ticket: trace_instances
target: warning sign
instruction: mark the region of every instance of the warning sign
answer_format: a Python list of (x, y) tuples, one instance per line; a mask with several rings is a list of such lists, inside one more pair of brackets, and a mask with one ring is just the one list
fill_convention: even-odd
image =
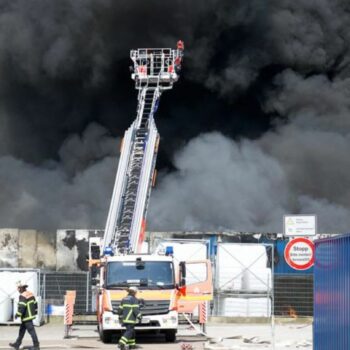
[(313, 242), (305, 238), (301, 237), (289, 241), (285, 248), (284, 255), (286, 261), (289, 266), (297, 270), (304, 270), (308, 269), (313, 266), (314, 262), (314, 246)]

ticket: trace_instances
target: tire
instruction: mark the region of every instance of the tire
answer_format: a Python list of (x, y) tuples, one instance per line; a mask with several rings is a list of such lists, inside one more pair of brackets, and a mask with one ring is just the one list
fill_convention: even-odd
[(176, 340), (176, 331), (174, 330), (169, 330), (171, 331), (166, 331), (165, 335), (165, 339), (167, 343), (168, 342), (174, 343)]
[(113, 332), (109, 331), (101, 331), (99, 332), (100, 334), (100, 338), (103, 343), (107, 344), (112, 342), (112, 340)]

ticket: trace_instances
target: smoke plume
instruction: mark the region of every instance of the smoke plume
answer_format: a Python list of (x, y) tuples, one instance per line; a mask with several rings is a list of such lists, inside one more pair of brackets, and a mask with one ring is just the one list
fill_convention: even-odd
[(256, 0), (161, 1), (63, 0), (58, 2), (29, 0), (0, 0), (0, 226), (34, 228), (104, 228), (118, 160), (119, 139), (135, 117), (136, 95), (128, 70), (130, 49), (144, 46), (173, 47), (178, 39), (184, 39), (186, 47), (183, 75), (172, 91), (164, 94), (156, 119), (161, 136), (158, 185), (152, 194), (149, 216), (149, 228), (160, 230), (200, 230), (282, 231), (282, 214), (292, 213), (318, 214), (319, 231), (346, 232), (350, 226), (349, 160), (347, 155), (350, 144), (349, 17), (350, 4), (344, 0), (325, 1), (275, 0), (266, 3)]
[(0, 194), (1, 210), (1, 221), (3, 227), (31, 227), (44, 229), (85, 227), (93, 229), (98, 229), (105, 219), (111, 194), (111, 190), (109, 185), (113, 183), (117, 167), (119, 149), (116, 145), (118, 141), (110, 137), (105, 129), (100, 126), (91, 124), (85, 131), (81, 137), (75, 135), (66, 140), (59, 151), (61, 156), (59, 161), (49, 161), (39, 167), (10, 156), (4, 156), (0, 158), (0, 176), (1, 190)]

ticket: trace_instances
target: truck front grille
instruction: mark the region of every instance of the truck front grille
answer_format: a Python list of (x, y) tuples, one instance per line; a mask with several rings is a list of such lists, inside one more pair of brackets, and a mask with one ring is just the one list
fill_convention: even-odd
[[(167, 314), (169, 311), (170, 300), (145, 300), (145, 302), (144, 307), (140, 308), (141, 313), (145, 316), (149, 315), (162, 314)], [(112, 302), (113, 312), (117, 312), (120, 302), (119, 300), (113, 300)]]

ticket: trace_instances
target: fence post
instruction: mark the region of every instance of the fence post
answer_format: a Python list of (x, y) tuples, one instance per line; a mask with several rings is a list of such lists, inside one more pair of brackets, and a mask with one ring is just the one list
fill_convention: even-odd
[(42, 288), (43, 296), (43, 300), (42, 300), (44, 312), (44, 320), (46, 315), (46, 322), (49, 323), (50, 321), (50, 315), (47, 311), (46, 291), (46, 273), (43, 273), (42, 276), (43, 276), (42, 278), (43, 284)]
[(90, 312), (89, 311), (89, 287), (90, 273), (88, 272), (86, 276), (87, 277), (86, 280), (86, 313)]

